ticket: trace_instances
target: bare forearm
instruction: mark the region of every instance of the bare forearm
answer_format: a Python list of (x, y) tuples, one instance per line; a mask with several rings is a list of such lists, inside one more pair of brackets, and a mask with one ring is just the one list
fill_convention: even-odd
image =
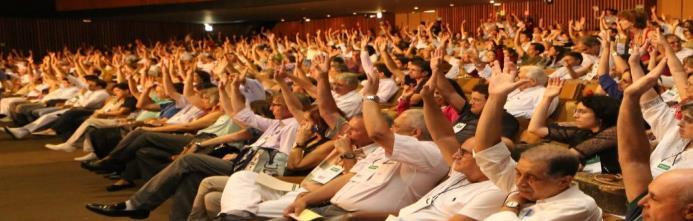
[(544, 97), (540, 102), (540, 103), (535, 110), (532, 116), (528, 127), (528, 131), (540, 137), (544, 137), (548, 135), (548, 130), (546, 121), (548, 117), (548, 112), (551, 104), (554, 98), (552, 97)]
[(502, 119), (503, 111), (503, 106), (505, 103), (507, 98), (504, 96), (494, 95), (490, 95), (484, 107), (484, 110), (479, 120), (476, 133), (477, 145), (476, 150), (481, 151), (494, 145), (501, 141), (501, 128), (494, 124), (498, 119)]

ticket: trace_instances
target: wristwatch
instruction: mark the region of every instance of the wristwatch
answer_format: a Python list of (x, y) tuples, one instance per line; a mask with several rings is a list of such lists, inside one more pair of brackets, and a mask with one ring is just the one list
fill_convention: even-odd
[(513, 209), (515, 209), (519, 208), (519, 202), (515, 201), (508, 201), (505, 203), (505, 207)]
[(379, 102), (379, 97), (376, 95), (368, 95), (363, 98), (366, 100), (373, 101), (377, 103)]
[(356, 157), (354, 153), (350, 152), (346, 153), (345, 153), (341, 155), (340, 156), (341, 159), (355, 159)]

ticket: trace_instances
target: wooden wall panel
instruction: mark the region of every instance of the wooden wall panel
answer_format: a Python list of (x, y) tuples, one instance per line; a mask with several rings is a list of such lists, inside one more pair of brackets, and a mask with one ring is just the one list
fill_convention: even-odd
[(357, 16), (337, 17), (333, 18), (313, 19), (310, 22), (296, 21), (278, 22), (271, 30), (281, 36), (287, 35), (292, 36), (298, 33), (314, 33), (318, 30), (327, 31), (330, 27), (334, 30), (343, 28), (352, 29), (357, 28), (357, 22), (363, 31), (368, 30), (378, 31), (380, 21), (387, 21), (391, 24), (395, 24), (394, 14), (390, 13), (384, 13), (382, 19), (370, 18), (361, 15)]
[(0, 18), (0, 51), (7, 51), (11, 49), (26, 50), (32, 49), (38, 56), (50, 50), (59, 50), (66, 46), (73, 48), (83, 45), (88, 45), (103, 48), (130, 43), (139, 38), (144, 42), (165, 41), (175, 37), (181, 38), (188, 33), (201, 37), (204, 32), (202, 26), (197, 24), (159, 23), (136, 22), (104, 21), (96, 20), (90, 23), (85, 23), (77, 19), (48, 19), (26, 18)]
[(552, 24), (555, 20), (566, 27), (570, 19), (579, 19), (581, 16), (587, 18), (587, 28), (597, 28), (597, 20), (594, 18), (592, 6), (597, 5), (602, 9), (609, 8), (613, 8), (618, 10), (631, 9), (641, 5), (647, 9), (656, 4), (656, 0), (554, 0), (554, 4), (546, 4), (541, 0), (528, 0), (526, 1), (512, 1), (506, 2), (497, 7), (490, 4), (464, 5), (453, 7), (443, 7), (436, 9), (437, 13), (445, 23), (450, 23), (453, 30), (459, 30), (459, 26), (463, 20), (467, 21), (466, 27), (468, 31), (473, 32), (481, 23), (481, 19), (487, 18), (491, 15), (501, 10), (505, 11), (506, 15), (513, 13), (519, 16), (523, 14), (525, 10), (529, 9), (530, 15), (537, 23), (539, 18), (543, 18), (545, 23)]

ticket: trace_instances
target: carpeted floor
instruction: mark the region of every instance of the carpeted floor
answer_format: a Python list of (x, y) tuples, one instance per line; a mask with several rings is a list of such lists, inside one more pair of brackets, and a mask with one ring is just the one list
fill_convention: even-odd
[[(85, 204), (92, 202), (119, 202), (125, 200), (137, 190), (135, 188), (111, 193), (105, 191), (105, 187), (109, 185), (111, 181), (101, 176), (82, 169), (73, 158), (85, 154), (79, 150), (71, 153), (49, 150), (42, 146), (47, 143), (56, 143), (60, 141), (55, 137), (32, 136), (20, 141), (14, 140), (2, 131), (0, 135), (0, 221), (46, 221), (53, 220), (68, 221), (85, 220), (89, 221), (100, 220), (129, 220), (125, 218), (111, 218), (98, 215), (85, 209)], [(167, 202), (151, 214), (148, 220), (168, 220), (167, 214), (170, 207)]]

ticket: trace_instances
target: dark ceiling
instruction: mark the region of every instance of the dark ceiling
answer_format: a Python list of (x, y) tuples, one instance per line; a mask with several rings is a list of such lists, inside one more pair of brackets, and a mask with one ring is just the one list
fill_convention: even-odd
[(18, 9), (4, 16), (72, 17), (79, 18), (139, 21), (197, 23), (224, 24), (250, 22), (274, 22), (284, 19), (288, 21), (299, 20), (304, 17), (313, 18), (325, 18), (328, 14), (333, 17), (353, 15), (354, 11), (358, 14), (375, 13), (379, 10), (384, 10), (388, 13), (393, 12), (413, 12), (416, 5), (422, 11), (442, 7), (447, 7), (451, 4), (455, 5), (484, 3), (488, 5), (488, 0), (215, 0), (207, 2), (145, 6), (108, 9), (87, 10), (63, 12), (55, 11), (55, 0), (25, 0), (23, 1), (10, 1), (10, 8)]

